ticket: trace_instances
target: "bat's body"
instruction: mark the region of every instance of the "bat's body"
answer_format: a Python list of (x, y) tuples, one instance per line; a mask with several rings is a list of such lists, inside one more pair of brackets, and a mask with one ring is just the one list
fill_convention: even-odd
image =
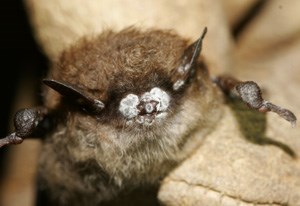
[(256, 83), (252, 82), (241, 82), (229, 77), (219, 77), (213, 82), (200, 55), (202, 43), (206, 29), (198, 40), (191, 44), (185, 39), (170, 31), (155, 30), (139, 31), (132, 27), (118, 32), (107, 31), (97, 36), (84, 38), (63, 52), (60, 59), (52, 68), (45, 83), (44, 104), (41, 108), (26, 109), (18, 112), (15, 117), (15, 132), (0, 141), (0, 147), (6, 144), (19, 143), (32, 134), (37, 128), (42, 127), (50, 120), (53, 125), (51, 130), (47, 132), (41, 152), (39, 164), (39, 178), (41, 187), (49, 191), (54, 202), (58, 205), (94, 205), (113, 198), (122, 191), (127, 191), (142, 185), (158, 185), (160, 180), (164, 177), (176, 166), (186, 158), (200, 145), (206, 134), (214, 128), (221, 116), (223, 98), (220, 86), (225, 93), (238, 96), (252, 108), (261, 112), (272, 111), (294, 124), (297, 118), (289, 111), (264, 100)]
[[(140, 32), (133, 29), (128, 29), (118, 33), (108, 32), (92, 38), (83, 40), (64, 52), (58, 64), (53, 67), (49, 78), (80, 88), (81, 92), (93, 99), (101, 100), (106, 106), (101, 112), (95, 114), (79, 110), (75, 104), (69, 101), (65, 101), (60, 94), (49, 88), (45, 96), (46, 107), (50, 110), (59, 110), (60, 117), (57, 126), (47, 138), (43, 147), (40, 160), (39, 173), (42, 179), (55, 197), (61, 202), (72, 205), (76, 203), (89, 205), (111, 198), (121, 190), (134, 188), (142, 184), (156, 184), (195, 149), (203, 139), (206, 133), (213, 128), (221, 113), (219, 105), (221, 101), (220, 92), (210, 79), (206, 68), (198, 61), (194, 63), (192, 76), (182, 80), (182, 85), (178, 85), (178, 81), (184, 73), (184, 53), (188, 46), (188, 42), (180, 37), (168, 31), (152, 31)], [(148, 101), (144, 109), (139, 108)]]

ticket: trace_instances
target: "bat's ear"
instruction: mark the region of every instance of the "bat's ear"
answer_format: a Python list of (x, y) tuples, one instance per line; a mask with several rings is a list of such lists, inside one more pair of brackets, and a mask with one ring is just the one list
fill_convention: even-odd
[(202, 46), (202, 42), (207, 32), (207, 27), (205, 27), (199, 39), (187, 47), (183, 54), (180, 65), (175, 72), (177, 73), (173, 76), (176, 76), (173, 86), (173, 89), (176, 91), (184, 85), (187, 79), (191, 76), (193, 72), (193, 68), (198, 59), (201, 52)]
[(59, 93), (66, 98), (72, 101), (77, 104), (85, 110), (94, 114), (94, 113), (98, 113), (105, 107), (104, 103), (99, 100), (95, 99), (94, 99), (83, 93), (80, 89), (66, 83), (60, 82), (56, 80), (50, 79), (44, 79), (43, 82), (45, 84)]

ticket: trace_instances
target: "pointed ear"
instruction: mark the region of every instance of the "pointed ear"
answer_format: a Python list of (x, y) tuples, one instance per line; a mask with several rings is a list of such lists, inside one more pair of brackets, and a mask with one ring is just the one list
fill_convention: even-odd
[(178, 68), (175, 75), (177, 77), (175, 81), (174, 80), (173, 88), (174, 90), (178, 90), (181, 86), (183, 86), (186, 81), (192, 73), (193, 67), (197, 61), (201, 52), (202, 46), (202, 42), (207, 32), (207, 27), (205, 27), (199, 39), (187, 47), (187, 48), (184, 52), (183, 56), (182, 57), (181, 64)]
[(104, 107), (105, 105), (100, 100), (94, 99), (83, 93), (80, 89), (76, 88), (73, 86), (66, 83), (61, 82), (51, 79), (44, 79), (43, 82), (45, 84), (59, 93), (66, 98), (72, 101), (80, 106), (89, 112), (93, 113), (97, 113), (101, 111)]

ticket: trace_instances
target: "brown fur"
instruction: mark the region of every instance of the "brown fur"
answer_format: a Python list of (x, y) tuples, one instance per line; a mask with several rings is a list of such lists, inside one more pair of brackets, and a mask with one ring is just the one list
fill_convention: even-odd
[[(129, 28), (119, 32), (107, 31), (98, 36), (84, 38), (63, 52), (59, 61), (53, 68), (49, 76), (54, 79), (75, 85), (94, 98), (103, 101), (106, 107), (98, 117), (72, 109), (70, 103), (66, 103), (57, 92), (47, 89), (45, 98), (46, 106), (53, 110), (58, 110), (61, 115), (56, 128), (48, 137), (42, 150), (39, 173), (42, 181), (51, 192), (53, 198), (63, 205), (94, 205), (104, 200), (108, 200), (112, 198), (124, 189), (129, 190), (144, 184), (159, 184), (160, 180), (189, 155), (201, 142), (207, 133), (214, 127), (221, 114), (219, 105), (221, 101), (218, 91), (209, 78), (207, 70), (199, 63), (194, 77), (185, 87), (183, 91), (176, 92), (172, 90), (172, 76), (180, 64), (181, 57), (190, 42), (171, 31), (152, 30), (146, 31), (139, 31), (133, 28)], [(163, 88), (171, 97), (168, 116), (163, 122), (155, 123), (149, 127), (142, 127), (134, 124), (126, 127), (125, 121), (118, 112), (118, 102), (129, 93), (140, 94), (154, 87)]]

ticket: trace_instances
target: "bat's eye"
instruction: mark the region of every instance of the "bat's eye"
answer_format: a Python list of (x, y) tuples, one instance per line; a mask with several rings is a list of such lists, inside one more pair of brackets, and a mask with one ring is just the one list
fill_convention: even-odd
[(169, 106), (170, 98), (166, 92), (157, 87), (151, 89), (150, 92), (146, 92), (140, 96), (133, 94), (129, 94), (124, 98), (120, 101), (119, 110), (124, 117), (129, 122), (136, 122), (140, 124), (147, 125), (152, 125), (156, 121), (160, 121), (165, 118), (167, 114), (167, 110)]

